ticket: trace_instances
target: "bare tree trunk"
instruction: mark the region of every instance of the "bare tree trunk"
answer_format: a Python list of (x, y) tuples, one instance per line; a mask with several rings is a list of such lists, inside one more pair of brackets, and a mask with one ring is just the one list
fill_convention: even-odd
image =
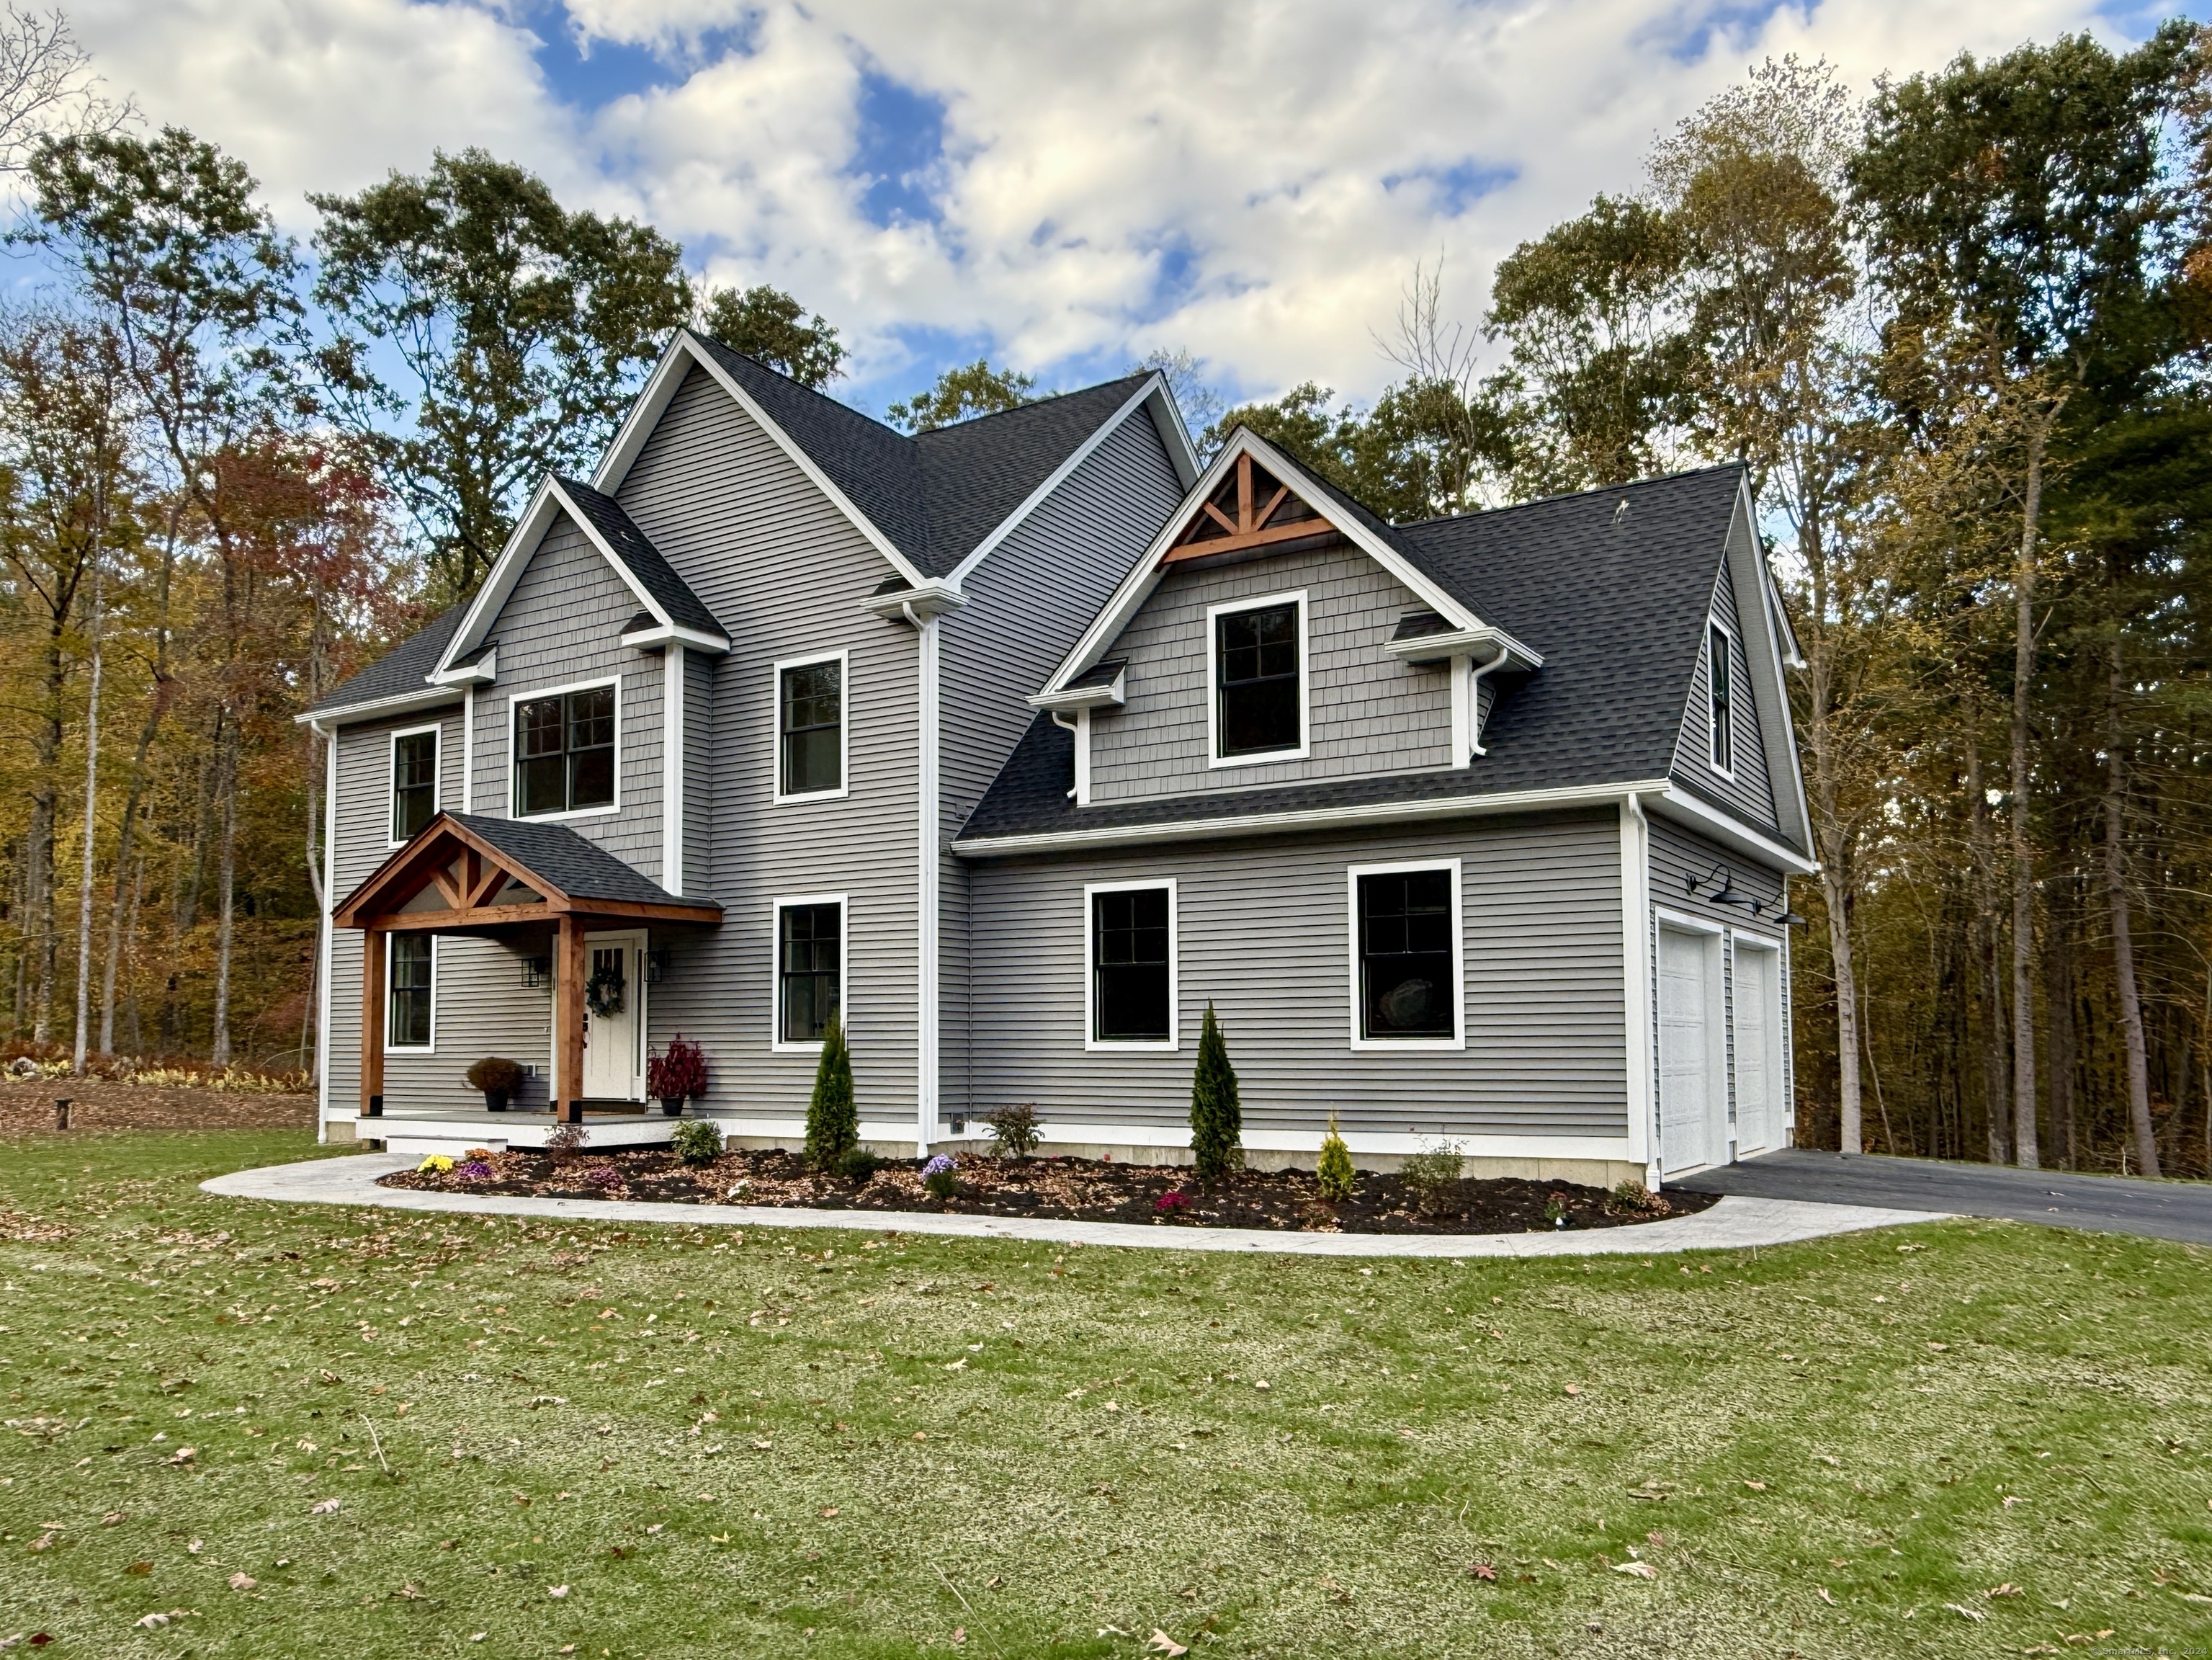
[(1860, 1022), (1850, 931), (1855, 880), (1852, 836), (1840, 814), (1840, 767), (1834, 715), (1837, 644), (1831, 629), (1836, 598), (1832, 590), (1829, 552), (1818, 514), (1808, 511), (1800, 527), (1800, 544), (1812, 583), (1812, 605), (1807, 629), (1807, 733), (1812, 763), (1814, 831), (1820, 858), (1820, 879), (1827, 918), (1836, 1001), (1839, 1151), (1847, 1157), (1863, 1152)]
[(2034, 871), (2029, 841), (2030, 784), (2030, 716), (2036, 658), (2033, 601), (2037, 575), (2039, 523), (2043, 483), (2044, 447), (2049, 429), (2045, 423), (2031, 433), (2024, 497), (2022, 536), (2014, 586), (2015, 602), (2014, 669), (2010, 738), (2010, 831), (2012, 861), (2013, 1138), (2016, 1164), (2024, 1168), (2038, 1168), (2036, 1053), (2033, 973)]
[(240, 744), (238, 724), (234, 719), (228, 723), (219, 783), (221, 817), (218, 882), (218, 921), (217, 959), (210, 1059), (216, 1067), (228, 1067), (231, 1059), (229, 1005), (234, 921), (236, 792)]
[(2009, 1163), (2009, 1088), (2003, 982), (1997, 964), (1997, 926), (1995, 901), (1995, 849), (1978, 745), (1978, 697), (1969, 700), (1970, 727), (1966, 753), (1966, 779), (1974, 890), (1973, 945), (1982, 1009), (1981, 1041), (1988, 1158), (1995, 1164)]
[[(127, 903), (134, 958), (138, 901), (135, 883), (143, 887), (143, 866), (134, 868), (132, 853), (139, 812), (147, 789), (149, 757), (169, 701), (170, 678), (168, 671), (169, 621), (178, 515), (172, 512), (158, 583), (153, 689), (134, 752), (129, 791), (120, 828), (109, 915), (107, 948), (102, 991), (100, 1044), (102, 1052), (112, 1054), (118, 963), (123, 953), (125, 916)], [(131, 1043), (133, 1054), (139, 1052), (135, 1023)]]
[(2125, 766), (2122, 751), (2119, 707), (2124, 684), (2121, 646), (2116, 636), (2111, 648), (2107, 729), (2107, 787), (2104, 798), (2105, 866), (2112, 931), (2116, 980), (2121, 1011), (2130, 1125), (2141, 1174), (2153, 1177), (2161, 1173), (2149, 1103), (2147, 1049), (2133, 955), (2124, 836)]
[(87, 751), (81, 857), (73, 1064), (75, 1076), (86, 1075), (91, 1017), (90, 1001), (100, 721), (103, 669), (103, 568), (96, 531), (90, 554), (93, 565), (89, 613), (90, 656), (87, 716)]
[(133, 874), (124, 935), (130, 958), (130, 971), (125, 995), (125, 1023), (130, 1050), (133, 1057), (143, 1055), (141, 999), (139, 990), (137, 947), (146, 868), (143, 853), (139, 854)]
[(2045, 997), (2048, 1021), (2048, 1058), (2046, 1085), (2051, 1129), (2057, 1141), (2060, 1166), (2069, 1170), (2078, 1168), (2079, 1156), (2075, 1136), (2074, 1090), (2075, 1059), (2075, 1035), (2071, 954), (2072, 932), (2062, 926), (2058, 915), (2053, 912), (2045, 953)]

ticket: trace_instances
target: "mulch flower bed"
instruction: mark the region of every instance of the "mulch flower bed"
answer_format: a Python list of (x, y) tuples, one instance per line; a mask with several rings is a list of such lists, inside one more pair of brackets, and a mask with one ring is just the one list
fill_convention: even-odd
[(1717, 1196), (1672, 1191), (1631, 1203), (1595, 1187), (1516, 1179), (1462, 1179), (1447, 1185), (1424, 1207), (1407, 1183), (1398, 1175), (1362, 1174), (1352, 1199), (1334, 1207), (1322, 1200), (1312, 1172), (1245, 1171), (1211, 1188), (1196, 1183), (1188, 1170), (1074, 1158), (1042, 1158), (1019, 1162), (978, 1154), (960, 1157), (957, 1195), (942, 1201), (926, 1192), (917, 1163), (884, 1163), (863, 1182), (817, 1173), (795, 1154), (779, 1151), (726, 1152), (709, 1164), (692, 1167), (661, 1149), (596, 1153), (587, 1149), (564, 1162), (538, 1150), (514, 1150), (467, 1160), (451, 1171), (406, 1171), (384, 1177), (382, 1185), (431, 1191), (684, 1203), (720, 1203), (885, 1213), (930, 1213), (1198, 1226), (1380, 1233), (1495, 1233), (1553, 1231), (1547, 1207), (1564, 1214), (1569, 1228), (1615, 1227), (1692, 1213), (1715, 1203)]

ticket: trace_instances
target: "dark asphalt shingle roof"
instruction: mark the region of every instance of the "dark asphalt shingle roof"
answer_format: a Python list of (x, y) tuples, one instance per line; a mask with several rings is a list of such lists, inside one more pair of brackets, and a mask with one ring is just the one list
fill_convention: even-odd
[(439, 615), (398, 645), (334, 688), (305, 713), (318, 714), (430, 690), (426, 676), (434, 668), (467, 609), (465, 601)]
[(1232, 791), (1212, 790), (1152, 800), (1077, 807), (1072, 800), (1073, 734), (1043, 716), (1032, 726), (960, 834), (965, 839), (1176, 823), (1336, 806), (1662, 779), (1668, 775), (1742, 474), (1731, 465), (1509, 508), (1397, 527), (1383, 526), (1394, 548), (1482, 619), (1542, 654), (1541, 671), (1504, 676), (1481, 738), (1487, 752), (1461, 769)]
[(674, 896), (566, 824), (453, 812), (448, 817), (554, 886), (573, 901), (592, 900), (654, 904), (676, 904), (720, 909), (714, 901)]
[(868, 520), (926, 576), (945, 576), (1143, 384), (1146, 375), (1127, 377), (910, 437), (807, 387), (710, 338), (700, 336), (702, 346)]
[(562, 489), (645, 589), (677, 625), (726, 638), (723, 627), (616, 501), (580, 481), (561, 476), (557, 480)]

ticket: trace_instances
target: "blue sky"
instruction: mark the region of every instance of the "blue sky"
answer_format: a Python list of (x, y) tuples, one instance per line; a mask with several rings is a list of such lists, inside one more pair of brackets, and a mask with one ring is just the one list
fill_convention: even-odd
[(1115, 373), (1150, 350), (1188, 349), (1231, 395), (1264, 395), (1309, 377), (1366, 397), (1392, 374), (1380, 349), (1415, 263), (1443, 261), (1449, 307), (1475, 320), (1496, 259), (1603, 191), (1634, 190), (1650, 141), (1764, 56), (1826, 57), (1855, 85), (2081, 27), (2118, 43), (2144, 34), (2169, 9), (2065, 0), (1856, 0), (1771, 5), (1733, 0), (1120, 0), (1110, 9), (1032, 0), (82, 0), (69, 10), (112, 88), (244, 156), (290, 228), (311, 228), (305, 192), (350, 189), (470, 143), (534, 167), (569, 202), (650, 219), (717, 283), (774, 282), (839, 324), (856, 357), (841, 394), (871, 410), (983, 354), (1060, 386)]

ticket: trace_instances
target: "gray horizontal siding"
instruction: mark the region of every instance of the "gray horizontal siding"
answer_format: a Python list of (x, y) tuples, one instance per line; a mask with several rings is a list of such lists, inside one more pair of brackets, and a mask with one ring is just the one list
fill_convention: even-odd
[[(1650, 816), (1650, 859), (1651, 897), (1656, 906), (1702, 918), (1767, 939), (1778, 938), (1783, 931), (1771, 920), (1783, 893), (1781, 877), (1773, 870), (1718, 844), (1692, 830), (1653, 814)], [(1754, 919), (1744, 906), (1713, 904), (1711, 896), (1717, 889), (1711, 879), (1717, 868), (1724, 869), (1738, 891), (1762, 902), (1762, 918)], [(1700, 882), (1700, 891), (1693, 896), (1686, 886), (1692, 878)]]
[[(1048, 1120), (1172, 1128), (1185, 1125), (1199, 1026), (1209, 999), (1216, 1006), (1240, 1079), (1248, 1130), (1316, 1130), (1334, 1109), (1344, 1128), (1377, 1133), (1602, 1136), (1626, 1134), (1626, 1019), (1618, 818), (1609, 815), (1480, 821), (1422, 831), (1171, 847), (1129, 856), (981, 865), (974, 871), (973, 1095), (977, 1108), (1032, 1100)], [(1349, 866), (1430, 856), (1462, 860), (1468, 1047), (1464, 1051), (1352, 1051)], [(1178, 881), (1181, 1049), (1170, 1053), (1099, 1052), (1084, 1049), (1084, 886), (1088, 882), (1171, 876)]]
[[(1182, 498), (1181, 480), (1148, 414), (1141, 408), (1127, 419), (963, 581), (969, 602), (940, 623), (941, 830), (949, 839), (976, 805), (1035, 716), (1025, 698), (1038, 690), (1162, 527)], [(947, 852), (940, 864), (940, 1110), (962, 1111), (969, 1104), (969, 868)]]
[(1709, 662), (1702, 642), (1697, 654), (1692, 687), (1685, 710), (1673, 771), (1726, 803), (1747, 819), (1771, 833), (1779, 834), (1765, 742), (1729, 568), (1723, 562), (1716, 581), (1711, 614), (1731, 629), (1729, 684), (1732, 719), (1732, 777), (1721, 774), (1710, 764)]
[[(1127, 708), (1093, 715), (1091, 799), (1101, 802), (1447, 765), (1450, 762), (1451, 714), (1448, 671), (1442, 666), (1412, 667), (1387, 654), (1384, 646), (1403, 613), (1425, 605), (1362, 551), (1340, 548), (1251, 559), (1210, 569), (1171, 570), (1123, 630), (1110, 654), (1127, 658)], [(1219, 767), (1208, 765), (1212, 656), (1206, 613), (1211, 605), (1303, 588), (1306, 591), (1310, 756), (1305, 760)]]
[[(671, 950), (671, 973), (649, 1000), (648, 1040), (659, 1046), (678, 1030), (703, 1046), (713, 1078), (710, 1106), (783, 1119), (803, 1115), (815, 1067), (811, 1056), (771, 1054), (771, 898), (838, 891), (850, 894), (849, 1025), (857, 1093), (865, 1117), (912, 1119), (915, 1100), (918, 848), (918, 679), (915, 630), (867, 616), (863, 602), (892, 568), (800, 469), (712, 378), (695, 368), (678, 391), (617, 491), (620, 502), (733, 638), (730, 654), (702, 661), (712, 728), (687, 754), (687, 814), (704, 817), (706, 864), (685, 887), (725, 905), (719, 930), (656, 932), (653, 943)], [(848, 796), (816, 805), (772, 806), (774, 745), (773, 664), (776, 660), (842, 648), (850, 651)]]

